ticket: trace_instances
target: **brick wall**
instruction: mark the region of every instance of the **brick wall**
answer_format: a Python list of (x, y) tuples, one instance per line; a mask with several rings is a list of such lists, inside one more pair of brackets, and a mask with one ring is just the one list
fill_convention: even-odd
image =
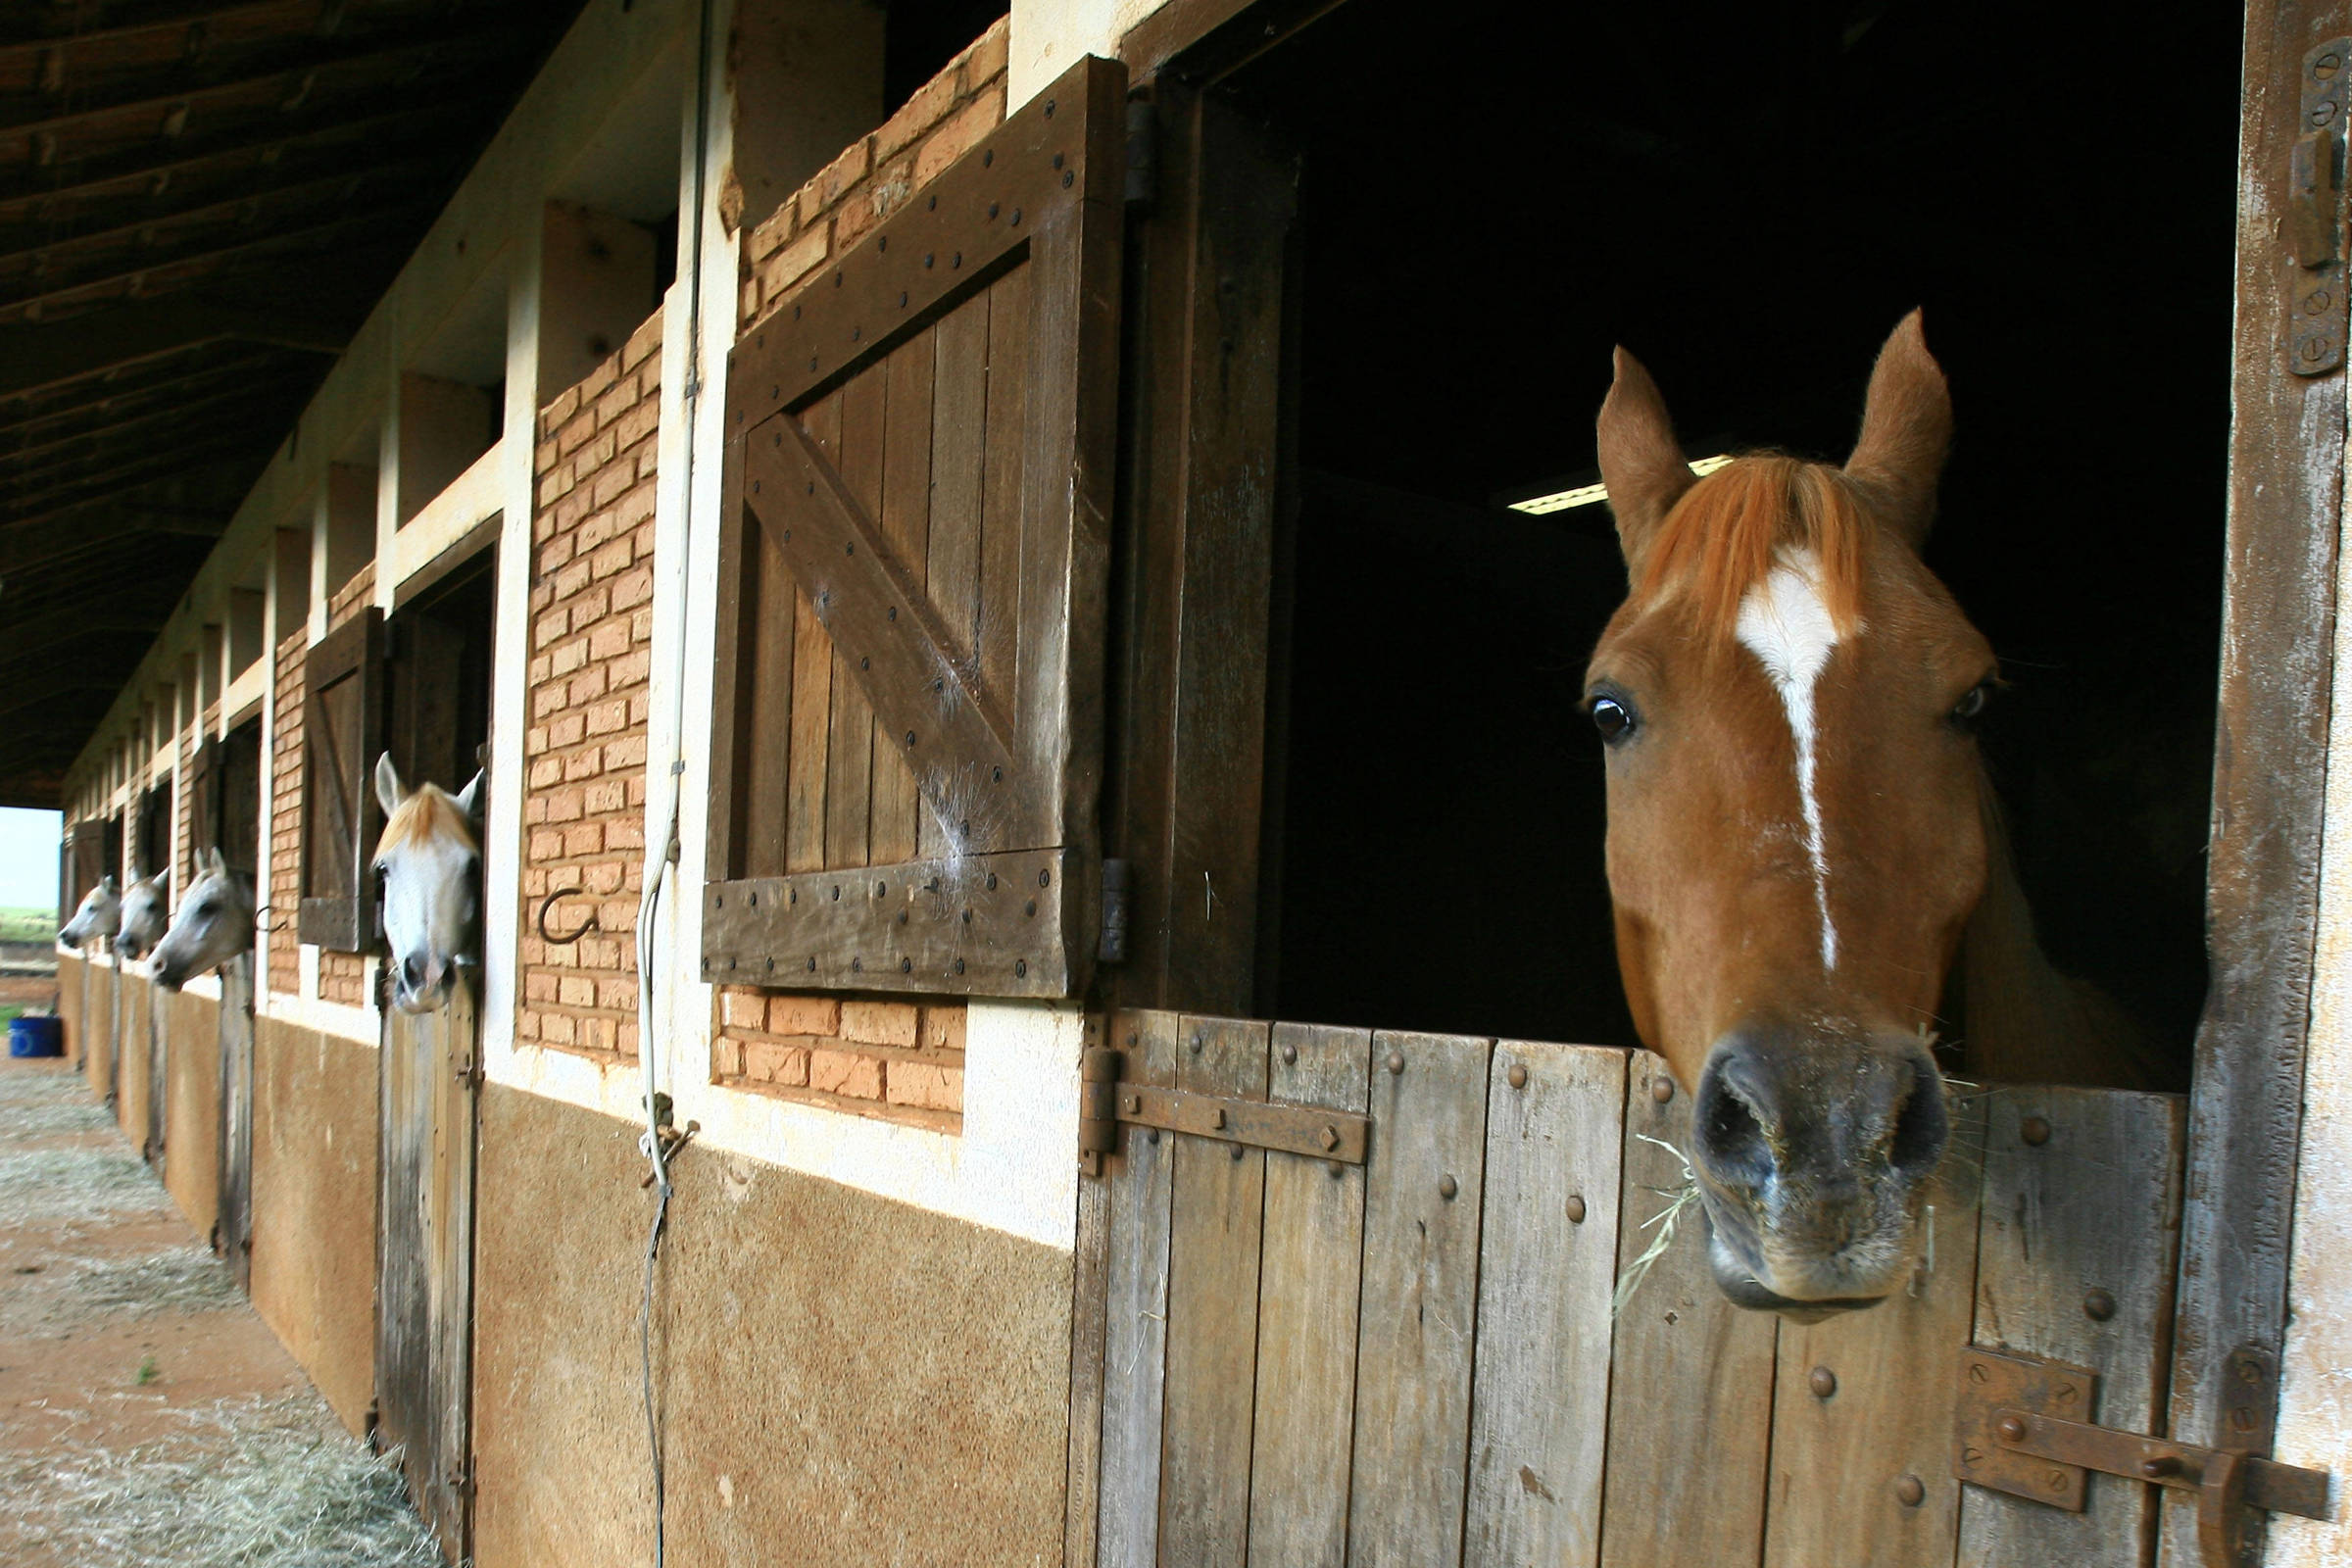
[(279, 643), (274, 653), (274, 718), (272, 740), (270, 838), (268, 858), (268, 988), (271, 993), (291, 996), (299, 993), (297, 926), (300, 894), (304, 666), (308, 649), (307, 633), (299, 630)]
[(876, 131), (853, 144), (747, 236), (743, 247), (742, 320), (746, 329), (769, 314), (816, 268), (864, 234), (1004, 121), (1009, 18), (1002, 19), (921, 89)]
[(955, 1131), (960, 1131), (966, 1009), (961, 1004), (923, 1006), (898, 1002), (772, 993), (747, 988), (722, 988), (718, 993), (712, 1067), (713, 1081), (790, 1099)]
[[(520, 1038), (558, 1048), (633, 1056), (637, 1051), (635, 920), (642, 884), (662, 317), (658, 312), (610, 359), (540, 412), (538, 426), (531, 605), (530, 710), (525, 745)], [(580, 889), (552, 911), (548, 929), (565, 936), (594, 913), (597, 929), (574, 944), (547, 943), (537, 934), (539, 905), (552, 889)]]

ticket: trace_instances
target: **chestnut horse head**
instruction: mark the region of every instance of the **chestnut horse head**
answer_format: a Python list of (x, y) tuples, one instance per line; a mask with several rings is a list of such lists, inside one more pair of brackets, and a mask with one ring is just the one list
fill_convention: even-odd
[(1771, 455), (1744, 456), (1700, 479), (1687, 466), (1654, 382), (1622, 349), (1598, 423), (1600, 461), (1632, 583), (1589, 665), (1586, 704), (1606, 744), (1607, 856), (1621, 974), (1641, 1039), (1667, 1060), (1692, 1107), (1690, 1157), (1709, 1225), (1711, 1269), (1735, 1302), (1803, 1315), (1875, 1302), (1906, 1278), (1924, 1199), (1947, 1139), (1943, 1084), (1928, 1044), (1945, 975), (1988, 879), (1985, 789), (1971, 723), (1998, 679), (1991, 649), (1919, 559), (1951, 428), (1948, 391), (1913, 314), (1889, 337), (1871, 380), (1859, 443), (1843, 467)]

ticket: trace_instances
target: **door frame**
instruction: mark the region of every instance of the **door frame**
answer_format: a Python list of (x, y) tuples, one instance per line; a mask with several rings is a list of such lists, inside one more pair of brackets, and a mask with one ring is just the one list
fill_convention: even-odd
[[(2274, 218), (2288, 208), (2289, 149), (2301, 128), (2300, 86), (2307, 51), (2346, 30), (2340, 14), (2315, 0), (2260, 0), (2246, 9), (2224, 612), (2207, 898), (2211, 988), (2196, 1037), (2168, 1429), (2177, 1438), (2270, 1452), (2276, 1424), (2276, 1373), (2283, 1337), (2317, 932), (2321, 835), (2334, 656), (2337, 533), (2342, 520), (2347, 373), (2297, 376), (2288, 367), (2291, 260)], [(1171, 0), (1124, 33), (1118, 50), (1157, 130), (1158, 192), (1129, 254), (1164, 257), (1200, 208), (1189, 109), (1214, 81), (1290, 38), (1346, 0)], [(1253, 952), (1153, 939), (1139, 912), (1134, 958), (1107, 990), (1115, 1005), (1250, 1011)], [(1148, 316), (1177, 303), (1176, 325), (1213, 301), (1154, 298), (1147, 278), (1127, 360), (1137, 425), (1123, 460), (1121, 526), (1139, 552), (1155, 546), (1129, 478), (1148, 467), (1153, 426), (1182, 416), (1151, 393), (1176, 391)], [(1236, 781), (1177, 771), (1160, 845), (1181, 838), (1181, 816), (1213, 804), (1231, 821)], [(1140, 712), (1173, 725), (1196, 675), (1154, 692), (1129, 671), (1113, 673), (1130, 727)], [(2224, 1374), (2248, 1349), (2273, 1369), (2271, 1394), (2233, 1421)], [(1175, 870), (1172, 853), (1134, 847), (1137, 887)], [(1198, 479), (1180, 467), (1154, 508), (1180, 518)], [(1105, 808), (1134, 798), (1137, 753), (1122, 750)], [(1229, 681), (1227, 699), (1264, 713), (1265, 691)], [(1225, 645), (1231, 669), (1267, 652), (1244, 638)], [(2172, 1508), (2167, 1538), (2184, 1540), (2193, 1509)], [(1177, 560), (1164, 589), (1181, 594), (1184, 564)], [(1255, 825), (1257, 777), (1242, 819)], [(2341, 201), (2333, 219), (2342, 254)]]

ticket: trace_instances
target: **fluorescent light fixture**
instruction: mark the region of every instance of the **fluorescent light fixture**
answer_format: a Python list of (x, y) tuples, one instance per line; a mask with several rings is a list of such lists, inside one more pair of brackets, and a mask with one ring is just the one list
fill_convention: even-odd
[[(1607, 501), (1606, 484), (1594, 483), (1509, 503), (1509, 509), (1528, 514), (1542, 515)], [(1735, 460), (1731, 454), (1719, 454), (1692, 461), (1689, 465), (1694, 474), (1703, 476), (1723, 467)]]

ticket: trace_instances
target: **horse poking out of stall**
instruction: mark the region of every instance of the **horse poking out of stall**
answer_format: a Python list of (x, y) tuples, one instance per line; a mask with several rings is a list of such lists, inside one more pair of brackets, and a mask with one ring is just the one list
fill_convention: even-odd
[(1620, 971), (1641, 1039), (1667, 1060), (1693, 1109), (1690, 1148), (1717, 1283), (1735, 1302), (1806, 1318), (1875, 1303), (1909, 1276), (1923, 1207), (1948, 1139), (1945, 1083), (1931, 1052), (1948, 978), (1965, 997), (1967, 1069), (1976, 1076), (2137, 1086), (2150, 1077), (2112, 1003), (2053, 970), (2035, 944), (1972, 728), (2002, 684), (1992, 650), (1920, 560), (1952, 425), (1948, 392), (1914, 313), (1888, 338), (1872, 375), (1859, 442), (1842, 467), (1769, 453), (1745, 456), (1700, 479), (1689, 468), (1656, 385), (1623, 349), (1597, 424), (1600, 462), (1632, 584), (1588, 667), (1585, 705), (1606, 747), (1609, 870)]
[(166, 932), (169, 924), (169, 892), (170, 874), (168, 870), (144, 877), (137, 877), (122, 897), (117, 948), (124, 957), (135, 960), (146, 957)]
[(383, 880), (384, 925), (395, 1004), (408, 1013), (428, 1012), (446, 1004), (460, 966), (476, 962), (480, 858), (474, 824), (484, 779), (480, 771), (455, 796), (428, 781), (407, 791), (388, 752), (375, 765), (374, 784), (387, 820), (372, 863)]
[(120, 928), (122, 901), (117, 878), (110, 872), (80, 900), (74, 914), (59, 932), (59, 942), (71, 949), (82, 952), (92, 941), (115, 938)]
[(253, 947), (256, 911), (253, 889), (246, 879), (231, 871), (218, 847), (208, 851), (202, 872), (189, 889), (164, 937), (152, 953), (152, 977), (164, 990), (176, 993), (189, 977), (210, 971)]

